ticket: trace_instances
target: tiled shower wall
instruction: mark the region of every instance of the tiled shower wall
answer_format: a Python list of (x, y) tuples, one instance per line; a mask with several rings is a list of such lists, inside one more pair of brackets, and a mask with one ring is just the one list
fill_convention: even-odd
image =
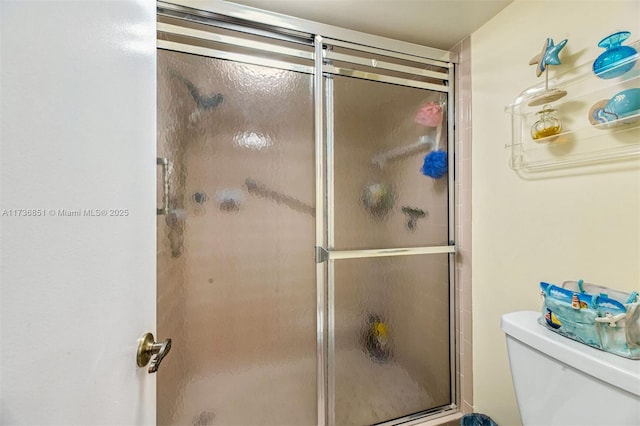
[(471, 191), (472, 187), (471, 174), (472, 167), (471, 160), (471, 53), (470, 49), (471, 45), (470, 36), (451, 49), (459, 54), (459, 60), (456, 77), (456, 132), (455, 136), (456, 152), (456, 190), (455, 194), (457, 259), (455, 274), (455, 280), (458, 294), (457, 323), (458, 346), (460, 350), (460, 362), (458, 366), (460, 375), (461, 405), (463, 412), (468, 413), (473, 411), (472, 352), (472, 343), (471, 302), (472, 296), (471, 273), (472, 264), (471, 241), (472, 236), (471, 223), (472, 212), (471, 201)]

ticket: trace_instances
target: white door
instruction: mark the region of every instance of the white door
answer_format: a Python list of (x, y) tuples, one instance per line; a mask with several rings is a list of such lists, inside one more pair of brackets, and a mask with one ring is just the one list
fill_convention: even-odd
[(146, 0), (43, 1), (0, 0), (1, 139), (0, 236), (0, 316), (0, 424), (155, 424), (155, 377), (135, 365), (136, 341), (143, 332), (155, 330), (155, 167), (155, 113), (156, 91), (155, 2)]

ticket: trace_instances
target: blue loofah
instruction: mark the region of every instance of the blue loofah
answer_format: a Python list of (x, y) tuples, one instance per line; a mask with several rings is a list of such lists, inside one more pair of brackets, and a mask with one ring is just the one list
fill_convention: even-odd
[(425, 175), (437, 179), (441, 178), (447, 174), (448, 168), (448, 163), (447, 152), (442, 150), (436, 150), (432, 151), (425, 156), (424, 163), (420, 171)]

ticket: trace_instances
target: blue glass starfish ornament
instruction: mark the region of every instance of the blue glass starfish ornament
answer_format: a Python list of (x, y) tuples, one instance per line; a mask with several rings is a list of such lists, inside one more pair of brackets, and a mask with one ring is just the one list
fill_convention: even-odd
[(550, 39), (550, 44), (545, 53), (544, 58), (544, 63), (552, 65), (558, 65), (561, 63), (558, 54), (564, 47), (568, 41), (566, 38), (556, 45), (554, 45), (553, 39)]
[(547, 38), (544, 43), (541, 53), (535, 56), (530, 60), (529, 65), (533, 65), (537, 64), (536, 71), (536, 76), (539, 77), (544, 72), (546, 68), (544, 58), (546, 52), (552, 39)]
[(556, 100), (561, 98), (567, 94), (567, 92), (557, 88), (549, 89), (548, 84), (548, 65), (559, 65), (561, 62), (558, 56), (559, 52), (564, 48), (568, 40), (566, 38), (556, 45), (552, 38), (547, 38), (544, 43), (541, 52), (530, 60), (529, 65), (537, 65), (536, 70), (536, 76), (539, 77), (546, 71), (545, 76), (545, 87), (544, 91), (534, 96), (527, 105), (531, 106), (542, 105)]
[(568, 39), (566, 39), (555, 45), (553, 40), (551, 38), (547, 38), (544, 43), (541, 53), (535, 56), (530, 60), (529, 65), (537, 64), (536, 70), (536, 74), (539, 78), (546, 69), (546, 65), (558, 65), (561, 63), (558, 55), (567, 43)]

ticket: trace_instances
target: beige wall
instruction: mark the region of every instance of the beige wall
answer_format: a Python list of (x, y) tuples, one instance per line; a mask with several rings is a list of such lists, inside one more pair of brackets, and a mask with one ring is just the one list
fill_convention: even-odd
[(517, 0), (472, 35), (473, 187), (473, 318), (474, 404), (476, 411), (487, 413), (502, 425), (520, 424), (511, 382), (504, 339), (499, 324), (501, 315), (511, 311), (540, 309), (537, 282), (544, 280), (560, 283), (564, 280), (581, 278), (627, 291), (639, 288), (640, 276), (640, 175), (637, 162), (633, 167), (597, 173), (593, 170), (571, 176), (529, 180), (522, 179), (508, 167), (509, 151), (503, 148), (510, 138), (509, 116), (503, 110), (523, 89), (539, 82), (529, 61), (540, 49), (545, 38), (550, 36), (557, 42), (567, 37), (570, 41), (559, 55), (564, 64), (553, 68), (551, 73), (566, 71), (570, 63), (579, 64), (593, 60), (602, 50), (596, 46), (599, 39), (619, 29), (632, 31), (631, 41), (640, 38), (640, 1), (537, 1)]

